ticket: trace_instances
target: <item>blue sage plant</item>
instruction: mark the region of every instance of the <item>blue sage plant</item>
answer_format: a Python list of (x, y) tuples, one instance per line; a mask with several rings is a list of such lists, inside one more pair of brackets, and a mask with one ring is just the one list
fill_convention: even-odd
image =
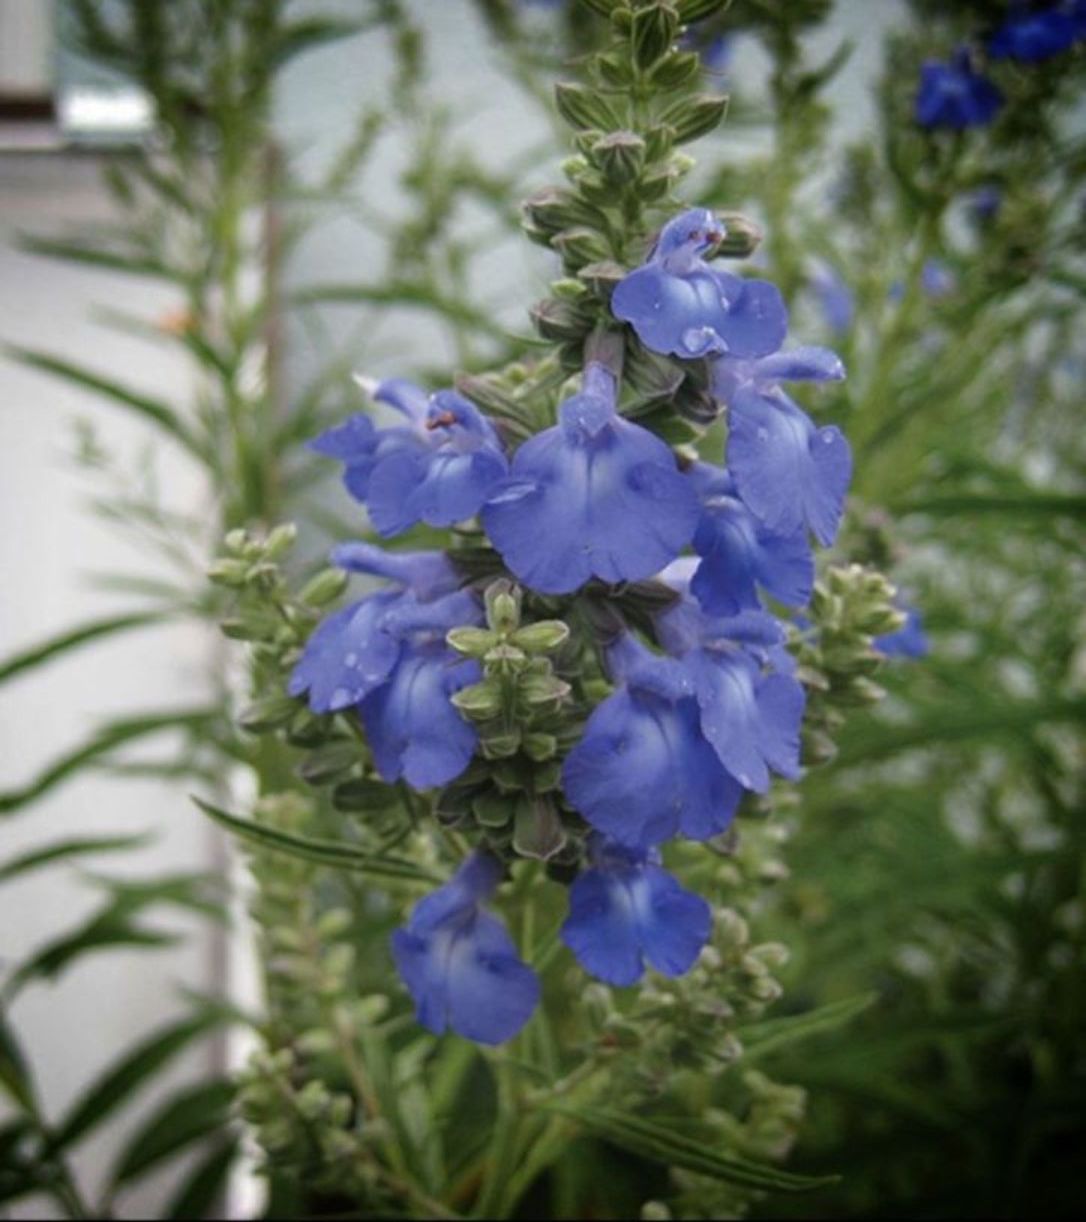
[[(295, 782), (265, 793), (251, 818), (203, 807), (253, 846), (258, 882), (278, 853), (380, 882), (384, 935), (356, 946), (334, 921), (335, 949), (306, 940), (329, 998), (310, 1045), (271, 1025), (243, 1096), (274, 1184), (304, 1138), (277, 1100), (288, 1093), (323, 1134), (305, 1156), (316, 1186), (388, 1214), (508, 1216), (563, 1156), (573, 1129), (670, 1168), (687, 1212), (708, 1217), (745, 1208), (760, 1190), (810, 1188), (815, 1182), (777, 1169), (798, 1123), (801, 1097), (741, 1063), (742, 1040), (780, 990), (771, 975), (785, 948), (753, 944), (744, 912), (778, 868), (771, 815), (807, 766), (830, 756), (842, 706), (877, 700), (875, 639), (903, 626), (891, 585), (859, 564), (819, 572), (818, 551), (836, 540), (852, 475), (852, 450), (840, 428), (814, 420), (790, 387), (841, 382), (847, 371), (833, 351), (792, 340), (783, 292), (738, 264), (757, 248), (759, 227), (741, 215), (684, 203), (677, 189), (695, 163), (680, 147), (717, 128), (724, 113), (683, 33), (724, 6), (711, 0), (592, 4), (606, 34), (579, 81), (556, 86), (557, 111), (574, 131), (563, 186), (540, 190), (523, 205), (526, 235), (560, 257), (562, 275), (531, 312), (541, 344), (525, 358), (430, 391), (405, 379), (356, 376), (360, 407), (310, 440), (311, 451), (340, 464), (358, 535), (335, 545), (328, 568), (296, 595), (279, 568), (280, 538), (233, 532), (212, 577), (237, 593), (229, 634), (251, 642), (255, 701), (240, 717), (248, 731), (273, 732), (301, 751)], [(486, 1066), (482, 1147), (435, 1132), (441, 1111), (472, 1090), (474, 1058)], [(288, 894), (279, 886), (255, 901), (264, 934), (297, 944), (300, 934), (279, 929)], [(348, 1080), (330, 1084), (320, 1058), (333, 1034)], [(345, 964), (357, 958), (376, 987), (352, 999)], [(352, 601), (316, 619), (357, 575), (366, 579)], [(629, 1208), (666, 1209), (641, 1194)]]

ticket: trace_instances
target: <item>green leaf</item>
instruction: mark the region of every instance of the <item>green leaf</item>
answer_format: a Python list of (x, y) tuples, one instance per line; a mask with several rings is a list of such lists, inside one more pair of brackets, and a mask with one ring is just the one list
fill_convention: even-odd
[(114, 1189), (142, 1175), (159, 1163), (195, 1141), (201, 1140), (227, 1122), (233, 1091), (231, 1083), (221, 1078), (189, 1087), (170, 1098), (144, 1123), (117, 1160), (111, 1180)]
[(356, 35), (371, 27), (372, 21), (356, 21), (319, 17), (315, 17), (285, 23), (277, 33), (271, 48), (269, 63), (279, 67), (301, 53), (324, 43)]
[(666, 1126), (666, 1120), (657, 1121), (592, 1107), (544, 1103), (544, 1108), (574, 1120), (595, 1135), (645, 1158), (747, 1187), (772, 1191), (806, 1191), (837, 1182), (838, 1176), (813, 1177), (802, 1176), (780, 1170), (772, 1166), (720, 1154), (711, 1148)]
[(869, 718), (852, 724), (832, 767), (848, 766), (913, 748), (1006, 734), (1016, 734), (1047, 722), (1086, 722), (1086, 700), (1079, 698), (1046, 702), (1006, 701), (984, 708), (972, 703), (958, 710), (945, 703), (936, 707), (915, 706), (916, 720), (910, 725), (891, 725), (876, 722)]
[(0, 662), (0, 683), (24, 671), (38, 666), (93, 640), (149, 624), (159, 622), (166, 618), (166, 613), (159, 611), (150, 611), (105, 618), (92, 621), (58, 635)]
[(473, 307), (460, 298), (446, 297), (432, 287), (408, 282), (387, 282), (379, 285), (367, 285), (354, 283), (317, 285), (298, 290), (289, 296), (288, 304), (294, 306), (359, 303), (400, 308), (419, 308), (438, 314), (454, 324), (472, 328), (493, 338), (507, 341), (511, 338), (508, 332), (496, 323), (489, 314)]
[(148, 843), (149, 837), (145, 835), (128, 835), (78, 838), (62, 841), (8, 860), (0, 865), (0, 882), (28, 873), (38, 868), (74, 857), (105, 852), (120, 851), (135, 848)]
[(2, 1011), (0, 1011), (0, 1084), (11, 1099), (28, 1111), (34, 1108), (33, 1089), (24, 1057)]
[(214, 1011), (207, 1011), (164, 1028), (123, 1056), (104, 1072), (74, 1104), (56, 1131), (52, 1144), (54, 1151), (70, 1146), (112, 1114), (169, 1062), (190, 1044), (223, 1021), (221, 1015)]
[(124, 744), (168, 730), (184, 729), (192, 731), (218, 717), (218, 710), (211, 708), (145, 714), (137, 717), (121, 719), (107, 724), (83, 744), (50, 764), (23, 788), (0, 793), (0, 814), (13, 813), (44, 794), (84, 766), (93, 762)]
[(848, 1022), (872, 1006), (879, 998), (878, 992), (870, 992), (822, 1006), (802, 1014), (766, 1020), (741, 1028), (738, 1033), (748, 1056), (762, 1055), (778, 1048), (833, 1029)]
[(188, 1220), (210, 1217), (220, 1204), (229, 1172), (237, 1151), (237, 1139), (231, 1138), (213, 1148), (209, 1155), (195, 1166), (192, 1171), (182, 1182), (167, 1207), (163, 1216), (167, 1219)]
[(374, 855), (349, 842), (307, 838), (268, 827), (227, 813), (194, 796), (195, 803), (213, 820), (248, 842), (260, 848), (293, 856), (314, 864), (371, 875), (375, 878), (442, 883), (444, 879), (403, 859)]
[(46, 238), (29, 235), (21, 235), (17, 242), (19, 249), (35, 254), (131, 274), (173, 280), (179, 280), (181, 275), (156, 258), (115, 251), (77, 241)]
[(88, 921), (74, 932), (55, 939), (16, 970), (5, 986), (4, 995), (9, 1000), (32, 979), (53, 980), (74, 961), (89, 952), (121, 947), (138, 948), (157, 948), (177, 942), (176, 935), (142, 928), (108, 910)]
[(109, 399), (157, 425), (175, 439), (188, 451), (202, 461), (204, 457), (202, 447), (172, 407), (160, 401), (65, 359), (46, 352), (12, 345), (4, 345), (3, 352), (12, 359)]

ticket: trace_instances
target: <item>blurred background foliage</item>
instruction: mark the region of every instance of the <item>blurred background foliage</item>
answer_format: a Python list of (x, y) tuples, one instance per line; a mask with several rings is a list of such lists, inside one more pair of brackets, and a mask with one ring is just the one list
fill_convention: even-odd
[[(888, 38), (870, 128), (844, 145), (835, 131), (833, 81), (848, 66), (849, 45), (815, 56), (837, 30), (831, 0), (738, 0), (696, 28), (708, 86), (732, 92), (728, 125), (701, 146), (688, 199), (754, 217), (766, 230), (759, 260), (804, 321), (804, 334), (842, 352), (850, 378), (822, 396), (821, 414), (846, 428), (857, 459), (843, 559), (890, 566), (907, 605), (920, 609), (931, 647), (924, 660), (892, 659), (879, 676), (890, 695), (835, 733), (840, 749), (770, 820), (740, 829), (749, 846), (720, 875), (759, 943), (787, 947), (787, 965), (771, 964), (784, 990), (733, 1082), (735, 1116), (717, 1125), (719, 1148), (766, 1159), (792, 1151), (791, 1171), (841, 1177), (801, 1197), (729, 1188), (707, 1208), (690, 1167), (667, 1180), (660, 1158), (614, 1138), (575, 1141), (558, 1125), (559, 1170), (523, 1182), (523, 1215), (626, 1216), (648, 1197), (668, 1197), (677, 1216), (1048, 1216), (1074, 1213), (1086, 1094), (1086, 856), (1083, 851), (1086, 444), (1082, 432), (1086, 140), (1082, 111), (1083, 48), (1040, 65), (992, 65), (1008, 104), (994, 127), (975, 133), (922, 133), (911, 120), (919, 64), (991, 29), (1008, 5), (907, 5)], [(165, 323), (115, 314), (114, 323), (190, 354), (200, 391), (189, 404), (151, 400), (116, 372), (74, 366), (43, 350), (8, 353), (144, 419), (158, 440), (206, 472), (209, 505), (200, 517), (178, 517), (145, 485), (118, 500), (118, 475), (87, 425), (82, 452), (120, 529), (139, 531), (175, 562), (175, 581), (129, 577), (133, 607), (0, 662), (2, 682), (159, 617), (222, 618), (224, 606), (202, 578), (223, 532), (300, 521), (303, 562), (286, 561), (293, 582), (310, 576), (330, 537), (349, 532), (302, 441), (360, 404), (348, 374), (394, 353), (398, 371), (435, 384), (534, 352), (522, 293), (502, 298), (484, 269), (518, 240), (519, 200), (565, 152), (550, 112), (550, 85), (601, 38), (607, 4), (476, 2), (509, 89), (539, 105), (539, 123), (519, 155), (498, 168), (472, 149), (472, 125), (429, 88), (426, 4), (381, 0), (339, 8), (274, 0), (185, 0), (170, 4), (72, 2), (70, 35), (82, 53), (139, 82), (155, 100), (161, 133), (145, 150), (107, 160), (106, 174), (125, 221), (94, 233), (27, 237), (39, 252), (175, 284), (178, 312)], [(269, 1006), (239, 1100), (272, 1168), (272, 1213), (349, 1211), (353, 1186), (342, 1149), (323, 1147), (360, 1093), (396, 1094), (409, 1129), (429, 1044), (383, 1025), (381, 967), (351, 951), (387, 930), (391, 914), (353, 879), (254, 848), (255, 912), (264, 936)], [(227, 1115), (236, 1088), (216, 1078), (171, 1099), (119, 1162), (103, 1201), (83, 1200), (65, 1154), (92, 1125), (104, 1122), (180, 1047), (239, 1015), (221, 1000), (187, 999), (176, 1026), (119, 1055), (66, 1117), (42, 1116), (14, 1027), (0, 1014), (0, 1080), (17, 1109), (0, 1127), (0, 1201), (44, 1189), (72, 1217), (109, 1213), (126, 1182), (193, 1143), (203, 1155), (163, 1214), (195, 1217), (214, 1211), (237, 1141)], [(229, 725), (247, 678), (219, 656), (209, 677), (218, 699), (182, 714), (136, 713), (99, 731), (17, 790), (0, 794), (0, 819), (18, 814), (83, 767), (125, 767), (125, 748), (148, 737), (167, 745), (158, 769), (228, 800), (241, 768), (265, 795), (293, 785), (289, 762)], [(387, 72), (387, 86), (316, 175), (303, 150), (272, 138), (276, 74), (311, 47), (349, 35)], [(26, 980), (52, 976), (83, 953), (163, 939), (139, 920), (151, 904), (219, 911), (207, 879), (171, 878), (137, 884), (105, 879), (102, 913), (5, 977), (4, 1014)], [(302, 283), (305, 243), (315, 231), (344, 223), (366, 231), (376, 258), (335, 282)], [(480, 1060), (450, 1056), (426, 1085), (438, 1108), (474, 1082), (481, 1115), (464, 1119), (463, 1141), (486, 1125), (493, 1100)], [(0, 880), (127, 845), (88, 837), (0, 863)], [(333, 834), (287, 795), (257, 807), (273, 833)], [(367, 183), (389, 145), (398, 152), (397, 208), (383, 210)], [(423, 319), (423, 341), (409, 351), (381, 331), (390, 318)], [(799, 1043), (774, 1036), (773, 1024), (813, 1012), (828, 1016)], [(977, 191), (998, 189), (995, 212), (977, 207)], [(453, 1167), (471, 1167), (475, 1151), (453, 1146)]]

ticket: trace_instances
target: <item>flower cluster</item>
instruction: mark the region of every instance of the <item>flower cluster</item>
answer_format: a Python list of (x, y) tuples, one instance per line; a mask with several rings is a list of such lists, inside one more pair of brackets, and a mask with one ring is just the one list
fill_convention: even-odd
[[(930, 59), (922, 65), (920, 83), (915, 102), (915, 117), (918, 124), (929, 129), (961, 130), (990, 124), (1004, 104), (1004, 97), (998, 86), (977, 70), (974, 53), (965, 45), (957, 48), (948, 63)], [(1015, 6), (984, 42), (984, 51), (991, 60), (1010, 60), (1025, 64), (1039, 63), (1065, 53), (1086, 37), (1086, 3), (1082, 0), (1065, 0), (1060, 4), (1043, 8)]]
[[(643, 263), (616, 281), (607, 331), (588, 344), (579, 388), (557, 405), (554, 422), (513, 448), (501, 424), (455, 390), (431, 394), (400, 380), (363, 384), (374, 401), (399, 412), (405, 422), (382, 428), (361, 413), (317, 437), (312, 448), (343, 463), (345, 485), (385, 538), (421, 524), (481, 533), (492, 562), (476, 577), (457, 551), (393, 551), (362, 542), (338, 546), (331, 561), (344, 570), (385, 579), (385, 585), (325, 619), (311, 635), (288, 683), (291, 696), (306, 694), (313, 713), (356, 712), (378, 777), (422, 791), (447, 787), (436, 808), (477, 834), (476, 847), (450, 882), (420, 902), (393, 941), (394, 958), (425, 1026), (491, 1044), (511, 1038), (534, 1010), (541, 986), (499, 918), (485, 906), (515, 856), (539, 857), (571, 886), (562, 940), (587, 971), (612, 985), (632, 985), (648, 967), (675, 977), (691, 968), (710, 935), (711, 908), (663, 869), (660, 848), (676, 835), (701, 842), (726, 830), (746, 792), (766, 793), (773, 775), (798, 778), (804, 698), (780, 621), (765, 600), (793, 609), (806, 605), (814, 584), (812, 539), (829, 546), (837, 531), (852, 467), (849, 446), (837, 428), (817, 426), (783, 388), (791, 382), (841, 379), (845, 371), (835, 354), (821, 348), (785, 348), (788, 312), (774, 285), (717, 270), (710, 259), (727, 234), (712, 212), (692, 208), (665, 224)], [(623, 410), (623, 349), (632, 347), (697, 370), (728, 430), (720, 465), (678, 451)], [(562, 666), (606, 694), (595, 702), (554, 670)], [(644, 588), (644, 615), (630, 615), (624, 592)], [(552, 617), (521, 625), (522, 610), (544, 605)]]

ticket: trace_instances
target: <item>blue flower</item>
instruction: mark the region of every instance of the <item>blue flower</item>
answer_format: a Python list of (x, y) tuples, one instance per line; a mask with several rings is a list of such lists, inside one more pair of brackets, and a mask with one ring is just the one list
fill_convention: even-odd
[(674, 877), (661, 868), (658, 852), (633, 850), (594, 835), (590, 844), (591, 867), (579, 876), (570, 889), (570, 914), (561, 929), (561, 937), (586, 971), (614, 986), (631, 986), (641, 978), (647, 964), (666, 976), (680, 976), (691, 968), (708, 939), (711, 927), (711, 910), (702, 898), (683, 889)]
[(1073, 15), (1058, 9), (1048, 9), (1040, 11), (1023, 11), (1013, 14), (998, 27), (988, 42), (988, 52), (994, 58), (1008, 58), (1027, 63), (1040, 62), (1064, 52), (1072, 46), (1081, 32)]
[(388, 679), (400, 655), (400, 642), (385, 628), (390, 612), (406, 602), (428, 601), (455, 590), (461, 580), (445, 554), (437, 551), (391, 554), (366, 543), (347, 543), (332, 550), (332, 563), (348, 570), (387, 577), (399, 585), (397, 590), (382, 590), (356, 602), (326, 618), (311, 635), (286, 687), (292, 697), (308, 692), (310, 707), (317, 713), (327, 713), (355, 705)]
[(357, 415), (312, 441), (312, 449), (345, 462), (345, 483), (354, 496), (366, 504), (376, 529), (385, 536), (398, 534), (420, 521), (435, 526), (449, 526), (473, 516), (509, 469), (501, 444), (491, 422), (470, 402), (454, 391), (440, 391), (431, 396), (408, 382), (396, 379), (377, 384), (372, 390), (373, 399), (391, 406), (406, 416), (411, 426), (379, 430), (364, 415)]
[(741, 500), (770, 532), (790, 536), (806, 525), (824, 545), (830, 545), (836, 536), (851, 475), (852, 461), (849, 443), (836, 426), (817, 427), (780, 387), (781, 380), (836, 380), (845, 376), (841, 361), (827, 349), (809, 347), (776, 353), (757, 361), (719, 360), (714, 364), (713, 391), (728, 407), (727, 466)]
[(620, 843), (637, 849), (660, 843), (680, 833), (692, 839), (704, 840), (726, 829), (742, 796), (740, 787), (724, 767), (702, 731), (693, 678), (679, 662), (655, 655), (626, 635), (610, 649), (608, 661), (620, 685), (590, 716), (581, 739), (568, 755), (562, 770), (562, 787), (568, 800), (594, 828)]
[(656, 633), (663, 646), (678, 657), (681, 670), (691, 680), (698, 707), (701, 733), (712, 746), (721, 765), (744, 788), (764, 793), (770, 785), (770, 770), (790, 779), (799, 778), (800, 731), (805, 703), (804, 690), (792, 675), (793, 663), (784, 646), (785, 634), (778, 620), (766, 613), (748, 611), (728, 619), (706, 615), (669, 571), (660, 577), (678, 588), (683, 597), (656, 617)]
[(990, 124), (1003, 104), (1003, 95), (993, 83), (973, 70), (968, 49), (959, 47), (949, 64), (931, 60), (922, 64), (920, 84), (915, 103), (915, 118), (917, 123), (929, 129), (944, 128), (958, 130)]
[[(934, 258), (926, 260), (921, 270), (920, 285), (923, 292), (929, 299), (938, 299), (952, 294), (957, 287), (957, 280), (952, 270), (942, 261)], [(889, 300), (897, 302), (903, 298), (905, 290), (904, 283), (900, 280), (895, 280), (888, 290)]]
[(567, 593), (580, 587), (593, 576), (610, 583), (648, 578), (674, 558), (691, 539), (699, 513), (695, 494), (678, 470), (672, 450), (651, 432), (617, 415), (614, 378), (604, 367), (590, 362), (584, 373), (584, 390), (561, 405), (559, 424), (527, 440), (514, 455), (510, 479), (500, 486), (482, 510), (484, 530), (510, 570), (530, 588), (543, 593)]
[(914, 659), (925, 657), (930, 652), (930, 643), (923, 626), (922, 616), (916, 608), (899, 604), (906, 613), (906, 623), (898, 631), (874, 638), (873, 647), (880, 653), (888, 657), (902, 657)]
[(396, 966), (415, 1002), (418, 1022), (438, 1036), (448, 1029), (468, 1039), (493, 1046), (511, 1038), (524, 1026), (539, 1001), (540, 985), (535, 973), (522, 961), (503, 923), (482, 906), (500, 881), (502, 868), (496, 858), (481, 852), (468, 857), (451, 881), (417, 903), (406, 926), (392, 934), (392, 949)]
[(985, 184), (969, 193), (964, 199), (970, 216), (977, 224), (986, 224), (995, 219), (1002, 205), (1003, 195), (999, 187), (993, 184)]
[(467, 592), (457, 592), (427, 604), (404, 600), (385, 614), (381, 628), (398, 642), (398, 655), (385, 683), (374, 687), (360, 702), (359, 711), (378, 773), (389, 784), (402, 778), (415, 789), (423, 790), (443, 785), (458, 777), (469, 764), (478, 741), (476, 731), (453, 706), (449, 697), (465, 686), (480, 681), (482, 671), (477, 661), (462, 658), (445, 644), (445, 635), (452, 627), (481, 623), (483, 617), (478, 602)]
[(368, 495), (370, 475), (380, 459), (400, 449), (422, 450), (425, 443), (420, 431), (427, 412), (429, 397), (422, 389), (403, 379), (391, 379), (377, 383), (358, 379), (374, 400), (394, 408), (407, 418), (413, 427), (378, 428), (366, 413), (357, 413), (311, 440), (307, 446), (321, 455), (339, 460), (344, 464), (344, 482), (350, 494), (364, 503)]
[(812, 264), (808, 277), (808, 283), (815, 296), (826, 324), (835, 334), (842, 335), (850, 330), (855, 317), (855, 295), (838, 273), (828, 264), (820, 260)]
[(802, 606), (810, 599), (814, 578), (814, 561), (804, 528), (784, 535), (768, 531), (736, 496), (734, 482), (726, 471), (700, 462), (687, 472), (702, 500), (702, 515), (692, 544), (702, 559), (691, 582), (691, 591), (710, 615), (727, 617), (760, 608), (758, 586), (787, 606)]
[(787, 311), (777, 287), (763, 281), (743, 279), (714, 269), (701, 257), (724, 237), (723, 227), (710, 210), (693, 208), (667, 223), (646, 263), (626, 276), (617, 286), (611, 299), (614, 316), (631, 324), (643, 344), (652, 351), (690, 359), (727, 353), (741, 357), (758, 357), (778, 349), (787, 331)]

